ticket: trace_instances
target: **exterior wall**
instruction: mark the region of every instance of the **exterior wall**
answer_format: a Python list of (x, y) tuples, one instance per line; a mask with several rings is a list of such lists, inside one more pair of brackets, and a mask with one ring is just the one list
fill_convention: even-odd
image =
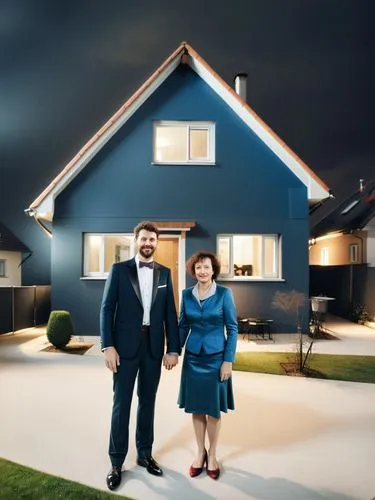
[(351, 264), (350, 257), (349, 248), (351, 244), (359, 244), (359, 259), (358, 263), (367, 263), (367, 232), (363, 231), (360, 231), (355, 234), (346, 234), (335, 237), (319, 240), (310, 248), (309, 255), (309, 259), (310, 265), (323, 265), (322, 260), (322, 249), (327, 247), (329, 256), (328, 265), (346, 265)]
[(0, 277), (0, 286), (21, 286), (21, 269), (22, 268), (18, 267), (21, 261), (21, 252), (5, 251), (0, 251), (0, 259), (6, 260), (6, 277)]
[[(200, 249), (215, 251), (217, 233), (277, 233), (282, 235), (282, 281), (268, 282), (222, 282), (233, 289), (239, 316), (262, 316), (275, 319), (277, 331), (296, 331), (294, 311), (286, 312), (270, 307), (275, 293), (295, 290), (308, 294), (308, 209), (306, 188), (290, 171), (193, 71), (181, 66), (136, 113), (57, 199), (55, 205), (54, 234), (52, 244), (52, 308), (70, 309), (78, 334), (98, 334), (100, 302), (105, 281), (82, 280), (83, 232), (130, 232), (141, 219), (195, 221), (198, 225), (186, 235), (186, 256)], [(153, 120), (210, 120), (216, 123), (216, 166), (152, 166)], [(303, 320), (307, 326), (307, 313)]]
[(369, 266), (371, 267), (375, 267), (375, 216), (367, 225), (365, 228), (367, 231), (367, 261)]
[(375, 267), (375, 229), (373, 229), (368, 231), (367, 236), (367, 261), (369, 266), (371, 267)]

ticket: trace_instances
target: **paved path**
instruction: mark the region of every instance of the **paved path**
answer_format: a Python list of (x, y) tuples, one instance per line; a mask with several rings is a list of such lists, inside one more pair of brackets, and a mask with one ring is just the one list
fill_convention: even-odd
[[(375, 497), (375, 385), (236, 372), (234, 378), (237, 411), (223, 417), (219, 454), (224, 471), (217, 483), (204, 475), (194, 479), (188, 478), (187, 471), (194, 455), (194, 441), (190, 417), (176, 407), (180, 368), (163, 373), (157, 400), (154, 455), (164, 468), (165, 474), (162, 478), (152, 477), (134, 463), (136, 458), (132, 439), (126, 466), (125, 480), (118, 493), (139, 500), (212, 500), (216, 499), (235, 500), (369, 500)], [(105, 490), (105, 478), (109, 465), (106, 454), (111, 404), (111, 377), (105, 368), (97, 345), (84, 356), (40, 352), (46, 341), (40, 330), (32, 330), (9, 338), (0, 337), (0, 456), (31, 467)], [(375, 332), (369, 331), (369, 339), (362, 328), (352, 335), (363, 336), (364, 348), (375, 342)], [(134, 435), (135, 407), (134, 403), (131, 418), (131, 434)], [(252, 344), (240, 341), (240, 348), (250, 348)], [(341, 346), (351, 338), (339, 341)]]

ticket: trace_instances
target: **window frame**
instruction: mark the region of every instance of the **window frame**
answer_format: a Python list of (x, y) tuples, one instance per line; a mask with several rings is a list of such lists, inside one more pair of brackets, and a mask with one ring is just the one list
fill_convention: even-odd
[(349, 245), (349, 260), (351, 264), (359, 263), (359, 244), (357, 243), (352, 243), (350, 244)]
[[(229, 267), (230, 271), (227, 273), (220, 273), (217, 280), (238, 281), (285, 281), (282, 277), (282, 235), (275, 233), (268, 233), (264, 234), (260, 233), (221, 233), (217, 235), (216, 242), (217, 255), (218, 253), (220, 239), (223, 238), (229, 239)], [(235, 236), (258, 236), (262, 237), (261, 262), (262, 276), (257, 275), (251, 276), (236, 276), (234, 273), (234, 253), (233, 248)], [(273, 274), (265, 274), (265, 240), (270, 239), (274, 242), (275, 247), (274, 264), (275, 270)]]
[[(7, 265), (6, 264), (6, 259), (1, 258), (0, 260), (0, 278), (5, 278), (7, 277), (6, 270)], [(3, 270), (2, 272), (1, 270), (2, 268)]]
[[(153, 140), (152, 163), (154, 165), (215, 165), (216, 161), (215, 154), (215, 143), (216, 127), (214, 122), (206, 121), (171, 121), (162, 120), (153, 122)], [(186, 128), (187, 133), (186, 134), (187, 148), (188, 156), (190, 151), (189, 144), (190, 137), (189, 130), (208, 130), (208, 158), (198, 158), (190, 159), (188, 158), (184, 161), (160, 161), (156, 159), (156, 131), (158, 127), (177, 127)]]
[[(135, 248), (134, 233), (107, 233), (85, 232), (83, 235), (83, 250), (82, 277), (88, 279), (92, 278), (97, 279), (107, 278), (110, 272), (105, 272), (105, 237), (110, 236), (114, 236), (125, 237), (129, 238), (131, 242), (130, 247), (130, 258), (134, 257), (135, 253)], [(97, 236), (101, 238), (99, 250), (99, 272), (88, 272), (89, 252), (89, 248), (87, 244), (87, 238), (90, 236)]]

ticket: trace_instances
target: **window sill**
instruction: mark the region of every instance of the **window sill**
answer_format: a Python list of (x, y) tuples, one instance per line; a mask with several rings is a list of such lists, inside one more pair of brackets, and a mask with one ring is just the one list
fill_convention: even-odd
[(217, 281), (221, 281), (242, 282), (285, 282), (286, 280), (287, 279), (281, 278), (271, 278), (251, 277), (246, 276), (244, 277), (239, 277), (235, 276), (237, 277), (219, 277), (218, 276)]
[(157, 162), (155, 161), (150, 163), (153, 166), (191, 166), (189, 165), (198, 166), (212, 166), (216, 165), (216, 161), (199, 161), (179, 162)]
[(107, 278), (107, 276), (82, 276), (81, 275), (80, 280), (85, 281), (102, 280), (106, 280)]

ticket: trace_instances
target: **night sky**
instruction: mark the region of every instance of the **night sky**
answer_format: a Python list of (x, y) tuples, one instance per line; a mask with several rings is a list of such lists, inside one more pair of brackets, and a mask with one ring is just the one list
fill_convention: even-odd
[(0, 218), (34, 253), (25, 266), (25, 284), (47, 283), (49, 279), (49, 240), (24, 211), (81, 147), (148, 77), (182, 41), (186, 41), (231, 85), (236, 72), (248, 72), (248, 104), (333, 190), (337, 198), (323, 209), (320, 216), (356, 189), (360, 178), (375, 178), (375, 32), (374, 25), (375, 3), (371, 0), (242, 0), (235, 2), (216, 0), (137, 0), (0, 0)]

